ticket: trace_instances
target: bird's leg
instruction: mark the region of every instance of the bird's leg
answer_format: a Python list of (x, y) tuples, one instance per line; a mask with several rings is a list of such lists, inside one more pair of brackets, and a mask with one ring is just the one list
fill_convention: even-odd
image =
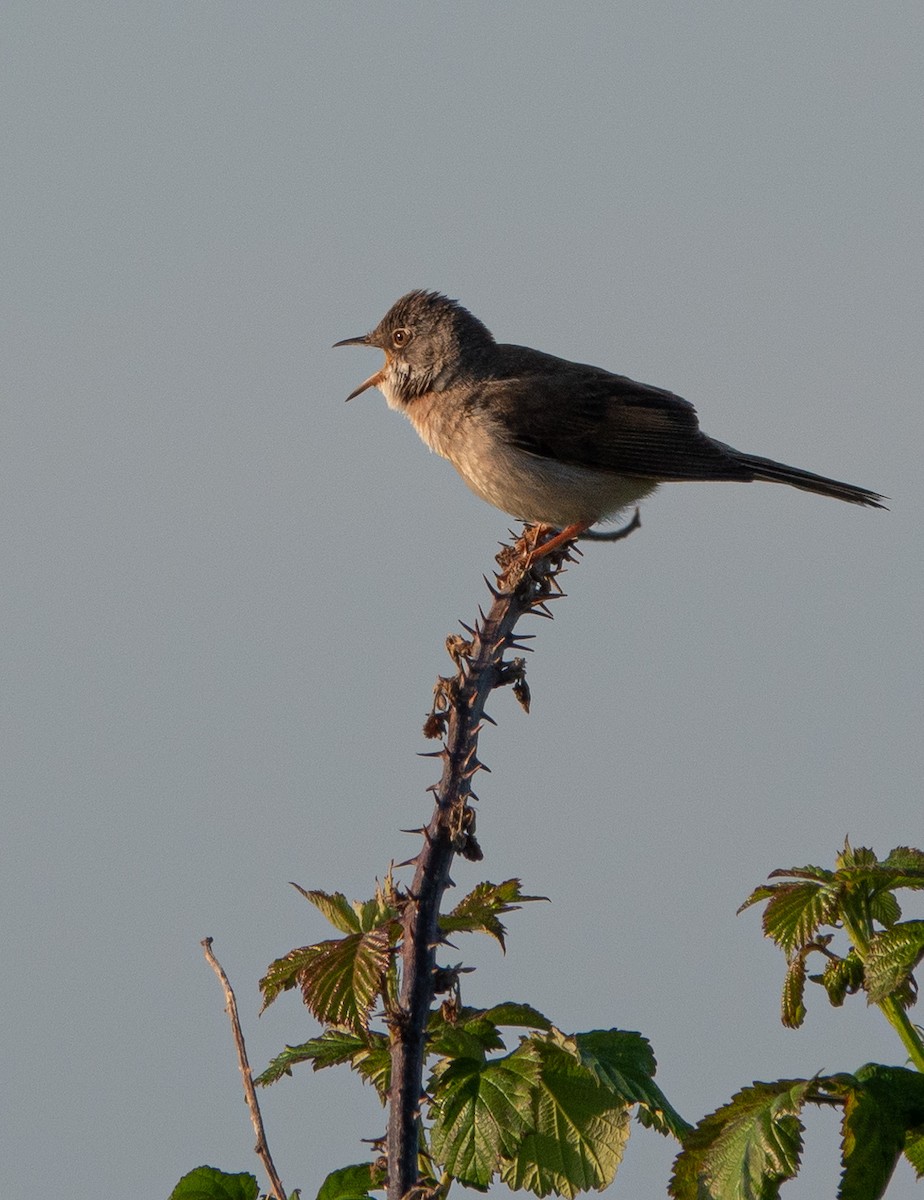
[[(534, 546), (527, 556), (527, 566), (531, 565), (536, 561), (569, 542), (575, 540), (591, 526), (594, 522), (581, 522), (567, 526), (548, 540)], [(536, 542), (543, 535), (553, 527), (539, 525), (536, 531)]]

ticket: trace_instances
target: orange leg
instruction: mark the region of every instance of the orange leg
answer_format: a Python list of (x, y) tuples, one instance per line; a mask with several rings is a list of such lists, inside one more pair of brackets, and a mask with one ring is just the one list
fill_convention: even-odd
[[(535, 547), (527, 556), (527, 566), (569, 542), (577, 538), (591, 526), (594, 522), (584, 522), (570, 525), (563, 529), (547, 541)], [(542, 536), (541, 526), (537, 536)]]

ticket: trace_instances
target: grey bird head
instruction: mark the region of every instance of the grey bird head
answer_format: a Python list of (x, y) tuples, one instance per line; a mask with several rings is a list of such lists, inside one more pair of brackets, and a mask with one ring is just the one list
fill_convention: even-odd
[(488, 329), (458, 302), (435, 292), (415, 290), (398, 299), (371, 333), (338, 341), (335, 346), (364, 345), (381, 349), (386, 359), (384, 366), (365, 381), (346, 398), (351, 400), (370, 387), (379, 387), (392, 407), (401, 407), (424, 392), (443, 390), (457, 378), (461, 364), (478, 357), (481, 351), (494, 345), (494, 338)]

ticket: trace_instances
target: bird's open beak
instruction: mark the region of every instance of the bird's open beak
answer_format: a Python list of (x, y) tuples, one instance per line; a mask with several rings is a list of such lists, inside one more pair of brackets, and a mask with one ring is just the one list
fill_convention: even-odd
[[(384, 367), (367, 379), (346, 398), (347, 402), (355, 398), (371, 387), (377, 386), (384, 375)], [(343, 346), (360, 345), (369, 345), (369, 335), (361, 335), (341, 340), (333, 344), (334, 348)]]

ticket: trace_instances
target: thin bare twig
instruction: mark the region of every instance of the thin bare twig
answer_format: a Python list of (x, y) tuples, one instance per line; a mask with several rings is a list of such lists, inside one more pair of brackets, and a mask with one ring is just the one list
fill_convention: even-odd
[(245, 1096), (256, 1138), (255, 1151), (262, 1163), (271, 1183), (272, 1195), (278, 1200), (286, 1200), (286, 1193), (275, 1167), (267, 1143), (261, 1114), (254, 1086), (234, 993), (227, 975), (211, 950), (213, 938), (207, 937), (201, 941), (206, 960), (215, 972), (225, 993), (226, 1005), (236, 1046), (240, 1071), (242, 1076)]

